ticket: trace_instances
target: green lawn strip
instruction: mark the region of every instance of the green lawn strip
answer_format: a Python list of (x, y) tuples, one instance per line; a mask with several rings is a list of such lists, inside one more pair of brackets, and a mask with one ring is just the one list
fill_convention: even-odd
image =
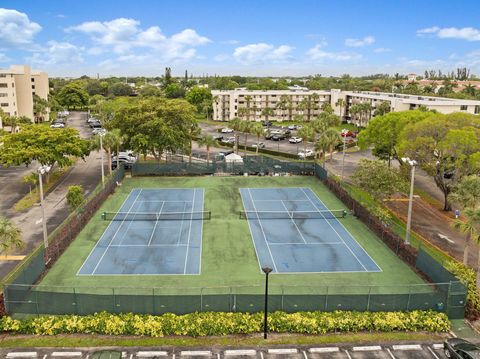
[[(39, 196), (39, 192), (38, 187), (32, 186), (32, 190), (28, 193), (22, 198), (14, 205), (14, 209), (19, 212), (24, 211), (30, 208), (40, 201)], [(44, 183), (43, 188), (44, 194), (48, 192), (52, 187), (56, 185), (58, 181), (70, 168), (69, 165), (68, 167), (58, 168), (56, 169), (50, 174), (49, 183)]]
[[(111, 287), (131, 287), (123, 292), (138, 293), (137, 288), (146, 288), (144, 293), (152, 293), (151, 287), (162, 287), (162, 293), (179, 294), (200, 293), (200, 287), (241, 286), (256, 286), (254, 292), (262, 293), (263, 280), (247, 221), (239, 219), (239, 211), (243, 209), (239, 188), (244, 187), (310, 187), (330, 209), (344, 208), (343, 204), (315, 177), (239, 177), (150, 177), (125, 179), (114, 195), (109, 198), (44, 278), (40, 284), (51, 286), (66, 286), (70, 288), (49, 289), (72, 292), (75, 286), (77, 291), (112, 294)], [(200, 275), (112, 276), (77, 276), (76, 273), (110, 222), (101, 220), (100, 212), (118, 210), (132, 188), (169, 188), (189, 188), (196, 187), (205, 189), (205, 210), (212, 210), (212, 219), (204, 222), (201, 260), (202, 271)], [(335, 292), (350, 294), (358, 293), (365, 294), (369, 292), (368, 286), (380, 286), (373, 288), (372, 293), (408, 293), (408, 285), (424, 283), (413, 271), (390, 251), (387, 246), (356, 218), (350, 216), (340, 220), (383, 271), (372, 273), (276, 274), (271, 276), (272, 287), (283, 285), (288, 286), (319, 287), (332, 286), (329, 290), (329, 295)], [(226, 289), (217, 289), (222, 294)]]
[(222, 346), (233, 346), (237, 347), (246, 346), (285, 345), (314, 345), (348, 343), (362, 344), (407, 341), (443, 341), (448, 335), (419, 332), (392, 332), (388, 333), (362, 332), (360, 333), (343, 333), (316, 335), (286, 334), (270, 334), (266, 341), (260, 334), (252, 335), (219, 336), (199, 337), (164, 337), (158, 338), (127, 336), (77, 335), (40, 336), (26, 335), (4, 335), (0, 337), (0, 347), (5, 348), (59, 347), (107, 347), (164, 346), (211, 346), (215, 345)]

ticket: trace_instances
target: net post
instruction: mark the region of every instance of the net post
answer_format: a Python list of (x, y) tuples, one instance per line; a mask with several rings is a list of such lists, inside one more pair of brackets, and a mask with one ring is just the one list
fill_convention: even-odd
[(102, 220), (106, 220), (106, 212), (102, 212), (101, 216)]
[(328, 300), (329, 286), (326, 286), (326, 292), (324, 306), (324, 311), (327, 311)]

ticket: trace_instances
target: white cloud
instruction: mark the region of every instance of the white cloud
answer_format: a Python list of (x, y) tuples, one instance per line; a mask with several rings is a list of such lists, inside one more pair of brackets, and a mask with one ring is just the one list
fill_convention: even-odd
[(313, 48), (309, 49), (306, 54), (308, 60), (314, 61), (323, 60), (346, 61), (359, 60), (362, 56), (356, 53), (338, 52), (330, 52), (323, 50), (324, 45), (320, 44), (316, 44)]
[(480, 41), (480, 30), (475, 28), (470, 27), (458, 28), (454, 27), (444, 28), (440, 28), (434, 25), (434, 27), (418, 30), (417, 33), (418, 36), (433, 35), (439, 38), (444, 39), (459, 39), (469, 41)]
[[(95, 45), (93, 52), (95, 54), (101, 53), (101, 49), (106, 50), (110, 48), (116, 53), (122, 56), (129, 55), (134, 48), (145, 48), (153, 51), (157, 60), (161, 60), (170, 61), (175, 60), (190, 59), (196, 56), (196, 52), (195, 47), (209, 43), (211, 40), (204, 36), (199, 35), (194, 29), (185, 29), (178, 33), (174, 34), (170, 37), (165, 36), (158, 26), (153, 26), (143, 30), (140, 26), (140, 22), (134, 19), (124, 18), (118, 18), (110, 21), (102, 22), (95, 21), (83, 23), (66, 29), (67, 32), (79, 32), (90, 36)], [(147, 55), (139, 55), (138, 56), (144, 57)]]
[(286, 45), (281, 45), (277, 47), (273, 45), (264, 43), (258, 43), (254, 44), (251, 44), (235, 48), (233, 55), (236, 60), (241, 63), (247, 65), (259, 63), (264, 63), (275, 62), (273, 63), (283, 62), (291, 59), (289, 54), (294, 48), (290, 46)]
[(383, 48), (382, 47), (374, 49), (375, 54), (376, 53), (382, 53), (389, 52), (393, 51), (389, 48)]
[(375, 42), (375, 38), (372, 36), (366, 36), (365, 38), (359, 39), (349, 38), (345, 39), (345, 45), (349, 47), (362, 47), (373, 44)]
[(32, 40), (34, 35), (42, 29), (40, 25), (31, 21), (26, 14), (12, 9), (0, 8), (0, 47), (17, 46), (21, 46), (30, 43)]
[(66, 65), (82, 63), (84, 62), (82, 55), (83, 49), (76, 46), (70, 43), (66, 42), (49, 41), (46, 48), (36, 52), (30, 57), (27, 60), (37, 65)]

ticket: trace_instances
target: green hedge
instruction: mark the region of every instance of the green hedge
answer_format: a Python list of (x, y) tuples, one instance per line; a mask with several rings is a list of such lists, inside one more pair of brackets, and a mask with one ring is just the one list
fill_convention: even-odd
[(467, 288), (467, 307), (466, 305), (467, 317), (470, 319), (476, 319), (480, 317), (480, 294), (478, 289), (476, 285), (476, 274), (474, 270), (468, 267), (461, 263), (454, 261), (449, 261), (445, 263), (445, 268), (458, 278)]
[[(166, 314), (159, 316), (129, 314), (113, 314), (102, 312), (93, 315), (83, 316), (70, 315), (66, 316), (44, 316), (20, 320), (4, 317), (0, 321), (0, 329), (5, 332), (20, 334), (50, 335), (75, 333), (117, 335), (136, 335), (158, 337), (169, 335), (186, 335), (194, 337), (212, 335), (247, 334), (261, 332), (263, 327), (263, 313), (221, 313), (215, 312), (193, 313), (184, 315)], [(269, 331), (279, 333), (295, 333), (318, 334), (338, 332), (380, 331), (378, 332), (406, 331), (447, 332), (450, 328), (450, 322), (445, 314), (432, 311), (390, 312), (359, 312), (337, 311), (335, 312), (301, 312), (293, 313), (275, 312), (270, 314), (268, 323)]]

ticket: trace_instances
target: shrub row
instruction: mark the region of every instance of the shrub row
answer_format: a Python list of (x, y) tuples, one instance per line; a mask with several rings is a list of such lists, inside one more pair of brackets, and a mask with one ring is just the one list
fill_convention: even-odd
[(476, 274), (474, 270), (468, 267), (463, 264), (456, 261), (449, 261), (445, 263), (445, 268), (458, 278), (467, 288), (467, 299), (466, 314), (468, 318), (474, 320), (480, 318), (480, 294), (476, 284)]
[[(136, 335), (158, 337), (169, 335), (186, 335), (194, 337), (212, 335), (247, 334), (261, 332), (263, 327), (263, 313), (225, 313), (215, 312), (193, 313), (184, 315), (166, 314), (160, 316), (129, 314), (112, 314), (104, 312), (91, 315), (83, 316), (70, 315), (66, 316), (44, 316), (20, 320), (4, 317), (0, 319), (0, 329), (5, 332), (20, 334), (48, 335), (82, 333), (88, 334), (125, 335)], [(317, 334), (338, 332), (378, 331), (382, 332), (399, 331), (412, 331), (445, 332), (450, 329), (450, 322), (445, 314), (432, 311), (388, 312), (359, 312), (338, 311), (334, 312), (300, 312), (294, 313), (276, 312), (269, 314), (268, 323), (269, 331), (279, 333), (294, 333)]]

